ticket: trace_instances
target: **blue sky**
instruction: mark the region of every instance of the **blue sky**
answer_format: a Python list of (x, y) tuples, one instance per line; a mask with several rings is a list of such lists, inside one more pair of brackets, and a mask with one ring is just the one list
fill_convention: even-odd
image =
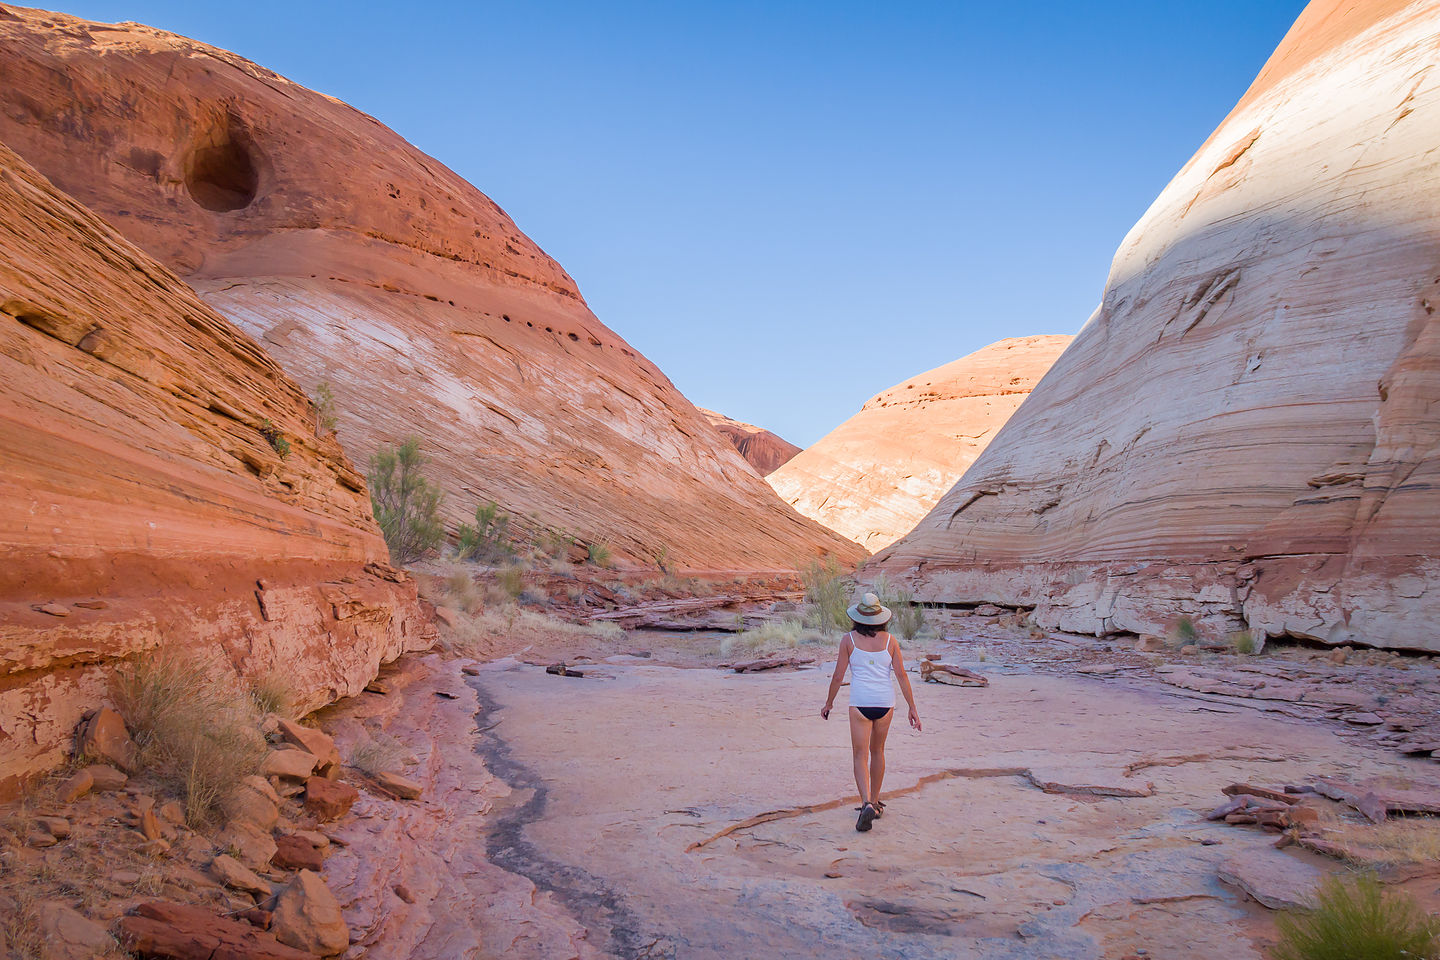
[(1305, 4), (1299, 0), (1150, 0), (1009, 3), (741, 2), (277, 3), (217, 4), (178, 0), (76, 0), (62, 9), (92, 19), (140, 21), (225, 47), (372, 114), (479, 186), (574, 277), (597, 316), (657, 363), (692, 401), (774, 430), (801, 446), (814, 442), (877, 391), (1005, 336), (1076, 332), (1098, 301), (1114, 249), (1154, 197), (1235, 103)]

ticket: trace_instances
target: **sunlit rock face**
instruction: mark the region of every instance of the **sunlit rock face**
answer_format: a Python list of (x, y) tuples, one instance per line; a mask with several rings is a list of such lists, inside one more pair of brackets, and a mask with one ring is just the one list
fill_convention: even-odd
[(762, 476), (772, 473), (799, 453), (801, 448), (785, 440), (769, 430), (736, 420), (722, 414), (701, 408), (701, 412), (715, 429), (728, 439), (746, 461)]
[(418, 435), (431, 461), (429, 472), (447, 493), (443, 510), (452, 527), (492, 499), (515, 517), (512, 529), (533, 533), (544, 527), (609, 547), (617, 560), (713, 569), (781, 569), (826, 552), (855, 561), (863, 552), (784, 505), (658, 369), (592, 315), (571, 278), (482, 193), (371, 117), (230, 53), (145, 26), (98, 24), (59, 14), (8, 7), (0, 18), (0, 137), (56, 184), (110, 220), (126, 237), (182, 275), (206, 301), (251, 335), (308, 390), (327, 380), (336, 400), (339, 441), (362, 468), (377, 447)]
[(254, 341), (205, 304), (188, 286), (0, 145), (0, 473), (0, 792), (62, 760), (79, 718), (109, 697), (108, 679), (118, 662), (165, 650), (185, 650), (245, 677), (280, 674), (302, 710), (360, 691), (384, 661), (429, 645), (434, 632), (412, 581), (390, 567), (363, 481), (331, 436), (317, 437), (306, 395)]
[(910, 532), (975, 460), (1071, 341), (1070, 336), (1050, 335), (1006, 339), (898, 384), (867, 401), (862, 410), (767, 478), (776, 492), (796, 509), (875, 552)]
[(1060, 360), (961, 480), (911, 534), (876, 558), (879, 569), (912, 580), (927, 599), (1033, 605), (1040, 624), (1086, 632), (1160, 632), (1186, 614), (1212, 635), (1239, 630), (1440, 651), (1440, 460), (1440, 322), (1440, 191), (1440, 3), (1316, 1), (1300, 17), (1249, 92), (1126, 237), (1114, 261), (1101, 305)]

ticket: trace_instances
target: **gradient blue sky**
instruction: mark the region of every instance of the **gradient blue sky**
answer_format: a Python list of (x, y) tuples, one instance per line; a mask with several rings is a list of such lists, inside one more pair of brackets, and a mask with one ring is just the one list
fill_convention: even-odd
[(675, 2), (196, 3), (191, 0), (73, 0), (61, 9), (93, 20), (137, 20), (230, 49), (372, 114), (479, 186), (572, 274), (597, 316), (656, 362), (691, 400), (809, 445), (887, 386), (1004, 337), (1077, 331), (1098, 301), (1114, 249), (1155, 196), (1234, 104), (1305, 4), (1300, 0), (1124, 0), (1120, 2)]

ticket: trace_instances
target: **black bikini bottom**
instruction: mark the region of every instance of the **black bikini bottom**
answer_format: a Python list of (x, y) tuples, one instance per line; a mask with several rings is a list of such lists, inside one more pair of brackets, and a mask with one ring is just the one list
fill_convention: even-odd
[(856, 708), (866, 720), (877, 721), (883, 718), (891, 711), (891, 707), (860, 706)]

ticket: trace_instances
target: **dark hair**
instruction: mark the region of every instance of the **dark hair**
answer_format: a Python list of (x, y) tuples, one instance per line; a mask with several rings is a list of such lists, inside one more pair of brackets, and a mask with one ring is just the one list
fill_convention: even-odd
[(862, 635), (869, 637), (874, 637), (889, 623), (875, 624), (865, 624), (852, 620), (852, 630)]

